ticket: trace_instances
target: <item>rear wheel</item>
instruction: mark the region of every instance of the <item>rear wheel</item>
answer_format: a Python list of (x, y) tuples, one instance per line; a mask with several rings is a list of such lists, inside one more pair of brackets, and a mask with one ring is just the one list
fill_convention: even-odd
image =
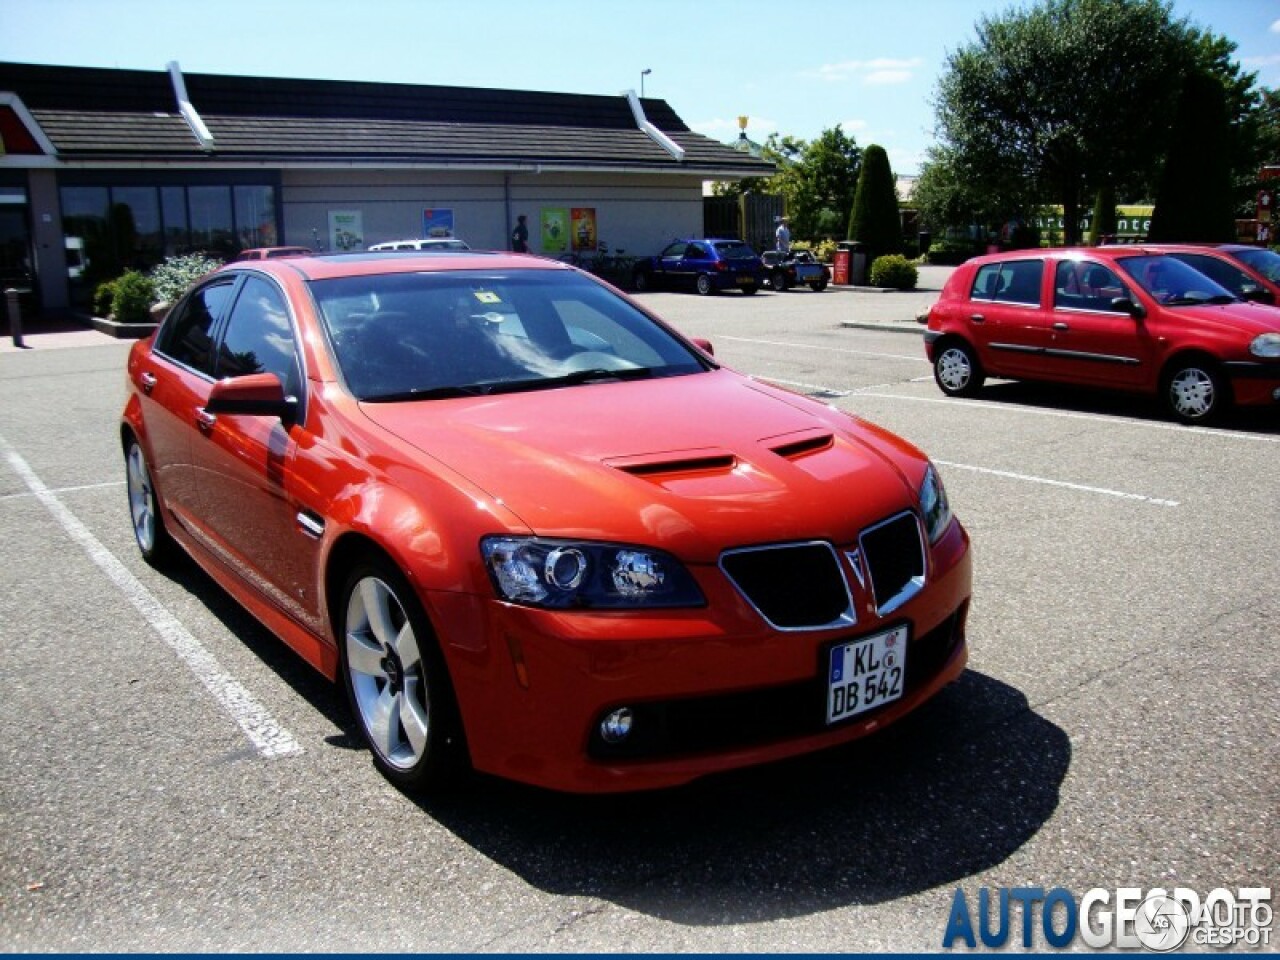
[(771, 285), (776, 292), (785, 292), (789, 287), (788, 277), (784, 270), (775, 270), (772, 275), (771, 280)]
[(757, 293), (758, 287), (753, 284), (741, 287), (743, 295), (753, 295)]
[(636, 292), (646, 292), (650, 290), (652, 286), (652, 281), (646, 270), (640, 270), (633, 273), (633, 287)]
[(125, 448), (126, 479), (131, 519), (138, 547), (145, 561), (154, 566), (162, 566), (172, 555), (174, 544), (165, 526), (159, 501), (154, 488), (144, 453), (136, 438), (130, 437)]
[(809, 285), (814, 292), (822, 292), (828, 287), (828, 280), (824, 277), (814, 281)]
[(446, 667), (429, 624), (409, 583), (390, 562), (373, 556), (356, 565), (346, 581), (338, 614), (341, 628), (340, 650), (344, 683), (355, 719), (380, 771), (397, 786), (416, 791), (441, 788), (456, 780), (465, 765), (466, 750), (461, 724)]
[(1204, 424), (1218, 419), (1230, 401), (1228, 389), (1215, 364), (1207, 360), (1195, 359), (1181, 362), (1167, 373), (1163, 386), (1163, 395), (1166, 406), (1175, 418), (1186, 424)]
[(934, 359), (934, 376), (939, 387), (947, 396), (967, 397), (976, 395), (982, 387), (985, 377), (980, 364), (971, 347), (959, 340), (952, 340), (941, 345)]
[(699, 294), (704, 296), (709, 295), (715, 292), (710, 276), (706, 274), (699, 274), (696, 279), (696, 289)]

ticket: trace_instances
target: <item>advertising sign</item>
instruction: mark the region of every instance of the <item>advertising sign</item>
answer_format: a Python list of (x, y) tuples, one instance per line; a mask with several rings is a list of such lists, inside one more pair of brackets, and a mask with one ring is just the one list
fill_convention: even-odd
[(451, 208), (428, 208), (423, 211), (423, 230), (422, 237), (427, 238), (445, 238), (454, 236), (454, 214)]
[(571, 208), (571, 225), (573, 249), (577, 251), (589, 250), (594, 251), (597, 247), (596, 212), (595, 208)]
[(329, 249), (333, 251), (349, 251), (364, 248), (362, 211), (328, 211), (329, 237)]
[(564, 253), (568, 248), (570, 224), (569, 219), (569, 211), (565, 208), (549, 208), (543, 207), (541, 211), (541, 247), (543, 252), (551, 254)]

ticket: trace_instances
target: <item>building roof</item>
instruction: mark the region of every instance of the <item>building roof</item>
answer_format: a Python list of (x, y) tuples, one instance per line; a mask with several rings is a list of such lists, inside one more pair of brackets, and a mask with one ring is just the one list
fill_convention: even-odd
[[(53, 146), (58, 161), (71, 165), (190, 161), (208, 164), (322, 165), (326, 163), (518, 169), (536, 166), (561, 170), (615, 169), (693, 174), (713, 179), (769, 175), (774, 166), (691, 131), (663, 99), (640, 100), (645, 118), (685, 151), (679, 160), (641, 129), (627, 97), (403, 84), (189, 74), (182, 76), (188, 100), (213, 141), (203, 144), (182, 112), (170, 72), (36, 65), (0, 62), (0, 105), (7, 101), (39, 128), (27, 132)], [(21, 163), (11, 148), (8, 157), (0, 152), (0, 166)]]

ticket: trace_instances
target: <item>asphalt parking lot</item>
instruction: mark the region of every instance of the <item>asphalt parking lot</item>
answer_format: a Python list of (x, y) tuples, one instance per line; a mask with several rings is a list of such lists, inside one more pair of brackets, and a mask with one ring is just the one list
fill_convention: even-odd
[(161, 575), (139, 560), (128, 521), (117, 430), (127, 344), (95, 339), (54, 350), (52, 342), (0, 357), (0, 612), (3, 629), (0, 770), (0, 948), (11, 951), (842, 952), (939, 951), (957, 887), (975, 904), (980, 888), (1214, 888), (1271, 887), (1280, 879), (1278, 633), (1280, 412), (1236, 418), (1218, 430), (1174, 426), (1145, 400), (994, 382), (978, 401), (947, 400), (934, 385), (912, 317), (935, 296), (941, 273), (928, 272), (918, 293), (648, 294), (640, 298), (688, 335), (711, 338), (720, 360), (903, 434), (934, 457), (974, 544), (976, 566), (967, 674), (906, 722), (846, 749), (660, 793), (608, 799), (567, 797), (484, 779), (460, 796), (418, 804), (388, 786), (359, 747), (339, 694), (269, 636), (191, 564)]

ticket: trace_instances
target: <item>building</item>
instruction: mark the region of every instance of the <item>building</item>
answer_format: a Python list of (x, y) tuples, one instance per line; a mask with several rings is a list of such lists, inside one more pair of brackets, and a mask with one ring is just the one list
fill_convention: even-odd
[(657, 251), (673, 236), (703, 233), (703, 182), (772, 174), (774, 165), (691, 131), (663, 100), (489, 89), (193, 74), (184, 76), (176, 62), (161, 72), (0, 63), (0, 280), (29, 284), (47, 312), (86, 302), (94, 285), (130, 267), (146, 268), (171, 255), (203, 250), (226, 258), (249, 246), (298, 245), (320, 250), (359, 249), (384, 241), (451, 232), (478, 248), (505, 248), (518, 214), (527, 214), (533, 252), (554, 255), (601, 243), (636, 254)]

